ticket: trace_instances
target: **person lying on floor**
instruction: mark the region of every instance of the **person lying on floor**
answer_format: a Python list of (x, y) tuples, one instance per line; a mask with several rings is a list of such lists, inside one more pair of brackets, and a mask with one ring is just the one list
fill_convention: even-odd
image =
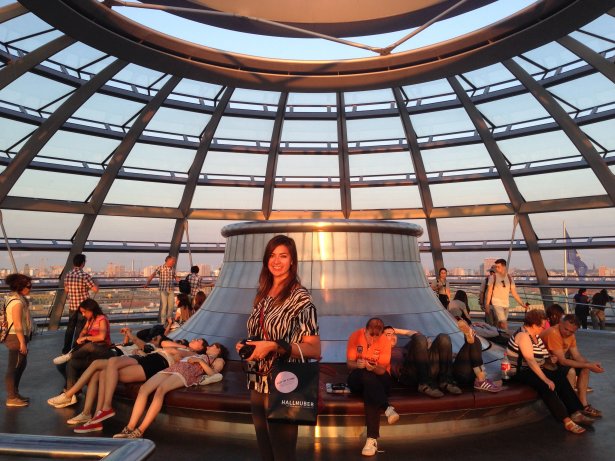
[[(204, 375), (212, 376), (222, 371), (229, 351), (220, 343), (215, 343), (207, 347), (205, 354), (185, 358), (158, 373), (149, 379), (141, 386), (133, 408), (129, 422), (120, 433), (114, 435), (114, 438), (140, 438), (154, 421), (162, 407), (165, 395), (170, 391), (184, 387), (188, 387), (199, 384)], [(149, 397), (154, 392), (150, 407), (146, 409)], [(144, 413), (146, 414), (138, 425)]]

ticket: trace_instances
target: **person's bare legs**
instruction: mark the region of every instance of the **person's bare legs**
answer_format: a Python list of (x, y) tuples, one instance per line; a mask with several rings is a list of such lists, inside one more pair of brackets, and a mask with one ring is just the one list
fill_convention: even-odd
[(172, 390), (184, 387), (184, 382), (178, 375), (164, 374), (165, 378), (156, 389), (154, 396), (147, 411), (143, 420), (139, 426), (139, 430), (143, 434), (153, 422), (161, 410), (166, 393)]
[(147, 405), (149, 395), (157, 389), (157, 387), (170, 375), (157, 373), (144, 383), (140, 388), (132, 410), (130, 419), (127, 425), (128, 429), (134, 430), (145, 410)]
[(120, 371), (126, 367), (137, 365), (142, 371), (142, 369), (138, 364), (137, 360), (128, 356), (123, 356), (119, 357), (114, 357), (109, 359), (105, 373), (104, 399), (101, 410), (109, 410), (112, 406), (112, 398), (117, 385)]
[(91, 364), (84, 372), (81, 376), (72, 387), (65, 392), (65, 395), (69, 398), (76, 394), (84, 387), (90, 383), (92, 377), (97, 373), (104, 369), (107, 365), (108, 359), (97, 359), (91, 363)]
[(98, 395), (99, 385), (99, 381), (101, 373), (100, 371), (96, 371), (91, 377), (91, 378), (87, 384), (87, 391), (85, 397), (84, 407), (83, 408), (82, 413), (89, 415), (92, 415), (92, 411), (95, 400)]
[(587, 389), (589, 384), (589, 380), (590, 370), (586, 368), (582, 368), (578, 374), (576, 385), (577, 389), (577, 393), (580, 401), (584, 408), (588, 405), (587, 396)]

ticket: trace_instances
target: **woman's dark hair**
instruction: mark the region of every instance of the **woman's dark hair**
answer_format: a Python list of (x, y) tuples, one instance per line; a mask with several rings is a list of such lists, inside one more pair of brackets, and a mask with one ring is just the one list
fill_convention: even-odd
[(201, 340), (202, 344), (202, 348), (194, 351), (200, 354), (201, 354), (205, 351), (208, 346), (208, 341), (203, 338), (195, 338), (192, 340)]
[(86, 299), (80, 303), (79, 307), (84, 309), (93, 313), (94, 318), (98, 317), (99, 315), (103, 315), (103, 312), (99, 304), (94, 300), (90, 298)]
[(537, 326), (542, 325), (543, 321), (546, 320), (546, 313), (542, 310), (534, 309), (528, 311), (525, 316), (523, 323), (526, 326)]
[(24, 289), (29, 286), (31, 287), (32, 281), (31, 277), (23, 274), (16, 273), (12, 273), (5, 278), (5, 282), (13, 292), (20, 293)]
[(229, 352), (227, 348), (223, 345), (220, 343), (216, 342), (211, 345), (216, 346), (219, 348), (220, 352), (217, 357), (223, 359), (226, 363), (228, 356)]
[(441, 267), (440, 269), (439, 267), (438, 274), (439, 275), (441, 271), (446, 271), (444, 272), (448, 273), (447, 269), (445, 267)]
[(579, 288), (578, 290), (578, 294), (582, 294), (586, 292), (587, 290), (587, 288)]
[(199, 309), (202, 306), (206, 299), (206, 294), (202, 291), (198, 291), (195, 296), (193, 300), (193, 310), (195, 311)]
[(565, 314), (564, 310), (562, 306), (558, 304), (552, 304), (546, 308), (546, 316), (551, 326), (557, 325)]
[(185, 308), (191, 309), (190, 299), (189, 298), (187, 294), (181, 293), (177, 295), (178, 305), (178, 307), (187, 307)]
[(291, 257), (291, 263), (288, 276), (284, 282), (282, 289), (276, 299), (276, 303), (282, 302), (289, 296), (291, 291), (295, 286), (301, 284), (297, 272), (297, 261), (298, 259), (296, 246), (293, 239), (285, 235), (276, 235), (268, 242), (263, 255), (263, 264), (259, 278), (259, 282), (256, 296), (253, 304), (256, 305), (267, 296), (273, 285), (273, 276), (269, 270), (268, 263), (271, 255), (276, 248), (281, 245), (285, 246), (289, 252)]
[(457, 290), (457, 291), (454, 296), (454, 300), (458, 300), (462, 301), (468, 308), (468, 297), (466, 292), (462, 290)]

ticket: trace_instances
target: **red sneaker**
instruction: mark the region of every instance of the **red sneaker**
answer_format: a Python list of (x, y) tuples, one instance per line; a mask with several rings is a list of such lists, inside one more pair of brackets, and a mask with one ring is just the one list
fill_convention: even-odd
[(112, 417), (116, 414), (114, 410), (112, 409), (108, 409), (110, 410), (102, 410), (98, 411), (90, 421), (90, 423), (100, 423), (103, 421)]
[(102, 423), (96, 423), (88, 422), (88, 423), (75, 427), (74, 430), (75, 433), (87, 433), (91, 432), (102, 431), (103, 427)]

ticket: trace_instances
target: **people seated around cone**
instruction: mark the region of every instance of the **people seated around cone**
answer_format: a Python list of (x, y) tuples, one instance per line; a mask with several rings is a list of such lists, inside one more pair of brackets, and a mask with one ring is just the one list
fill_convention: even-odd
[(545, 311), (539, 310), (531, 310), (526, 313), (523, 324), (511, 337), (506, 350), (511, 366), (509, 373), (513, 380), (526, 384), (534, 388), (538, 393), (553, 416), (564, 424), (566, 430), (575, 434), (581, 434), (586, 431), (580, 424), (584, 425), (593, 423), (594, 419), (586, 416), (583, 412), (584, 407), (560, 368), (556, 366), (558, 359), (556, 355), (550, 356), (548, 351), (540, 337), (546, 321)]
[(192, 310), (194, 314), (203, 305), (207, 298), (206, 294), (202, 291), (198, 291), (195, 295), (192, 301)]
[(384, 323), (380, 318), (370, 318), (365, 327), (353, 332), (350, 336), (347, 343), (347, 366), (350, 371), (348, 378), (348, 385), (352, 393), (360, 395), (364, 403), (365, 419), (367, 430), (367, 439), (361, 454), (365, 456), (374, 456), (377, 451), (377, 441), (379, 437), (380, 417), (383, 411), (389, 424), (393, 424), (398, 421), (399, 417), (394, 408), (389, 404), (388, 399), (392, 383), (390, 372), (391, 348), (391, 342), (383, 335)]
[[(113, 438), (140, 438), (152, 423), (162, 408), (165, 395), (172, 390), (199, 384), (204, 375), (212, 376), (222, 371), (228, 352), (226, 348), (219, 343), (214, 343), (206, 348), (205, 354), (187, 357), (159, 372), (149, 379), (141, 386), (133, 408), (129, 422), (120, 433), (116, 434)], [(153, 392), (154, 394), (148, 409), (147, 407), (149, 397)]]
[(564, 310), (562, 306), (558, 304), (550, 304), (545, 310), (547, 320), (545, 326), (545, 330), (551, 327), (559, 324), (562, 318), (565, 314)]
[(577, 369), (577, 377), (576, 384), (578, 396), (580, 401), (583, 406), (583, 414), (594, 418), (602, 416), (602, 412), (598, 410), (589, 404), (587, 398), (587, 391), (589, 383), (590, 372), (597, 373), (603, 373), (604, 371), (600, 362), (593, 362), (584, 357), (578, 349), (576, 338), (576, 332), (580, 326), (580, 322), (578, 318), (575, 314), (568, 314), (563, 317), (559, 323), (542, 332), (540, 336), (549, 352), (557, 357), (558, 363), (566, 374), (571, 369)]
[(166, 319), (165, 335), (167, 335), (181, 326), (185, 322), (189, 319), (193, 312), (191, 302), (189, 296), (180, 292), (175, 299), (175, 304), (176, 308), (173, 316)]
[[(445, 334), (439, 334), (431, 344), (425, 336), (416, 331), (386, 326), (383, 334), (390, 340), (392, 347), (392, 357), (391, 364), (392, 376), (402, 385), (414, 388), (432, 398), (438, 398), (443, 397), (445, 392), (455, 395), (463, 393), (458, 385), (467, 386), (472, 385), (475, 389), (488, 392), (498, 392), (502, 389), (487, 377), (483, 364), (481, 343), (472, 329), (462, 318), (457, 321), (460, 330), (464, 333), (464, 344), (457, 354), (453, 356), (451, 338)], [(402, 346), (398, 346), (398, 335), (410, 337), (410, 341)]]
[(455, 294), (454, 298), (449, 304), (447, 308), (450, 313), (456, 318), (460, 318), (464, 320), (467, 324), (471, 325), (472, 321), (470, 318), (469, 306), (467, 293), (463, 290), (457, 290)]

